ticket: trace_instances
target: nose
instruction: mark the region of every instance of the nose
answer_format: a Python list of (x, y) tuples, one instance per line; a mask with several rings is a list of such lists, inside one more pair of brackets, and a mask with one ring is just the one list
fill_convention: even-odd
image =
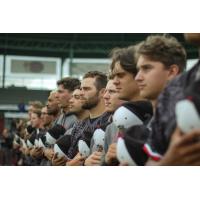
[(72, 104), (73, 102), (73, 98), (72, 96), (69, 100), (69, 103)]
[(119, 85), (120, 82), (118, 78), (117, 77), (116, 75), (113, 79), (113, 83), (115, 86)]
[(135, 77), (135, 81), (138, 82), (142, 81), (143, 79), (143, 77), (141, 71), (138, 71), (138, 72)]
[(103, 98), (106, 100), (108, 100), (110, 98), (109, 93), (108, 91), (105, 91)]
[(82, 88), (80, 91), (80, 98), (82, 99), (84, 95), (84, 92)]

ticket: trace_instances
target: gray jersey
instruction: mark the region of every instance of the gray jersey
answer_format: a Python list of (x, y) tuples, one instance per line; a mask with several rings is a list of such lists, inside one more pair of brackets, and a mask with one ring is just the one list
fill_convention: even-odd
[(66, 131), (71, 128), (72, 128), (75, 122), (77, 122), (77, 118), (74, 114), (70, 113), (62, 113), (59, 117), (56, 123), (57, 124), (62, 125), (66, 130)]

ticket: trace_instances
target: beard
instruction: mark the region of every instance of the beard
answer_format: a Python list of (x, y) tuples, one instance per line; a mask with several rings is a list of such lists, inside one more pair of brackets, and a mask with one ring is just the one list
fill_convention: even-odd
[(82, 109), (88, 110), (94, 108), (98, 105), (99, 101), (98, 94), (94, 95), (96, 96), (90, 98), (86, 100), (84, 104), (82, 105)]
[(59, 107), (50, 107), (52, 108), (48, 107), (47, 106), (47, 110), (48, 114), (53, 115), (57, 115), (58, 114), (60, 110)]

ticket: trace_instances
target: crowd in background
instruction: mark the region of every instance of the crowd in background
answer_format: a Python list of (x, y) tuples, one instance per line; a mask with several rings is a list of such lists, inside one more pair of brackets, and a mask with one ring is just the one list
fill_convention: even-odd
[[(189, 71), (185, 71), (187, 57), (185, 49), (177, 39), (169, 35), (151, 35), (141, 42), (135, 45), (123, 48), (114, 48), (110, 54), (111, 63), (106, 74), (96, 71), (88, 71), (80, 82), (77, 78), (67, 77), (57, 81), (57, 89), (50, 93), (45, 105), (38, 101), (29, 102), (28, 120), (18, 119), (12, 122), (10, 130), (5, 128), (0, 136), (0, 165), (37, 166), (118, 166), (137, 165), (141, 166), (148, 165), (200, 165), (200, 145), (199, 141), (200, 133), (200, 93), (199, 89), (200, 79), (200, 66), (199, 62)], [(200, 34), (185, 34), (186, 40), (200, 46)], [(181, 105), (186, 105), (189, 110), (176, 111)], [(193, 112), (190, 117), (186, 114)], [(194, 112), (196, 119), (192, 118)]]

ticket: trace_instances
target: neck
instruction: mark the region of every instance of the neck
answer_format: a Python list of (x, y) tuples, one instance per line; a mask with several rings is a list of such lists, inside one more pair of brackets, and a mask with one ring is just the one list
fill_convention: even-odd
[(91, 119), (96, 118), (102, 115), (105, 111), (105, 105), (102, 99), (95, 108), (89, 110), (90, 116)]
[(150, 100), (151, 104), (152, 102), (153, 110), (153, 114), (155, 114), (155, 112), (157, 104), (157, 100)]
[(129, 101), (135, 101), (146, 100), (140, 96), (139, 93), (133, 96), (132, 97)]
[(86, 110), (84, 110), (82, 111), (76, 115), (78, 119), (78, 121), (81, 121), (87, 118), (88, 116), (89, 118), (89, 112)]
[(64, 107), (62, 108), (64, 109), (62, 109), (64, 113), (67, 113), (69, 110), (68, 106)]
[(61, 114), (61, 111), (58, 112), (58, 113), (53, 116), (54, 117), (53, 121), (57, 119)]
[(36, 128), (37, 129), (43, 129), (43, 124), (39, 124)]

